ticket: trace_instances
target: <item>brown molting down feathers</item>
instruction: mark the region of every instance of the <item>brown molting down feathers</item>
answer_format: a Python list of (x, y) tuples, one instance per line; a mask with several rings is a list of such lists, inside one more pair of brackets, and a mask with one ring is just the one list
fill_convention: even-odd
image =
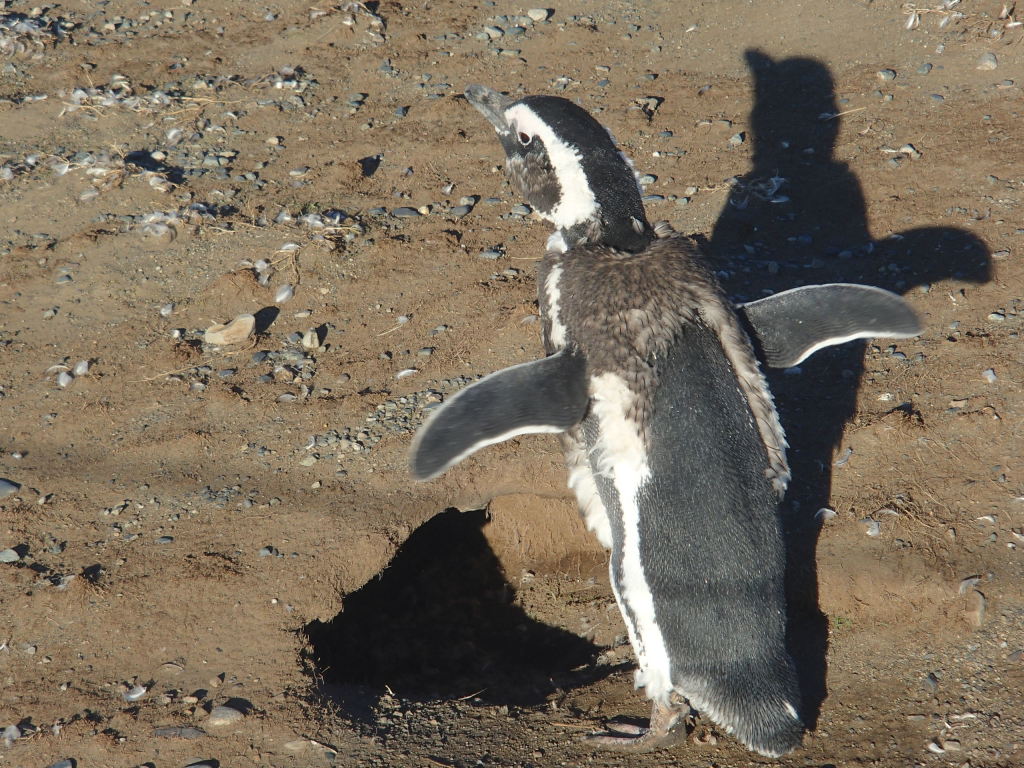
[[(572, 329), (572, 341), (585, 352), (591, 376), (611, 371), (623, 377), (636, 396), (630, 418), (639, 426), (646, 442), (645, 426), (651, 424), (651, 395), (659, 379), (658, 365), (686, 324), (701, 321), (717, 334), (750, 408), (769, 460), (769, 478), (780, 497), (789, 480), (785, 438), (766, 383), (747, 337), (731, 305), (706, 265), (694, 241), (673, 231), (666, 223), (657, 224), (656, 237), (641, 254), (624, 253), (605, 246), (593, 245), (572, 251), (569, 257), (577, 263), (562, 276), (562, 295), (575, 297), (571, 302), (563, 301), (560, 307), (563, 325)], [(629, 297), (632, 306), (609, 316), (609, 307), (622, 307), (623, 297)], [(543, 284), (551, 263), (544, 262), (539, 280)]]

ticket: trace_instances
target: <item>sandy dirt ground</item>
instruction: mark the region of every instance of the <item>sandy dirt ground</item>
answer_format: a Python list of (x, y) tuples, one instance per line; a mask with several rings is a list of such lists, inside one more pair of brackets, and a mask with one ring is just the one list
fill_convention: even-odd
[[(368, 3), (76, 0), (41, 6), (0, 1), (0, 500), (0, 765), (23, 766), (625, 766), (1018, 766), (1024, 763), (1024, 484), (1021, 326), (1024, 312), (1024, 44), (1011, 2), (920, 3), (789, 0), (622, 3), (564, 0), (549, 8), (450, 0)], [(777, 762), (753, 755), (702, 719), (685, 746), (639, 758), (591, 750), (580, 738), (615, 716), (645, 718), (649, 704), (632, 686), (633, 657), (608, 584), (603, 553), (578, 521), (555, 438), (537, 435), (487, 449), (432, 483), (413, 483), (405, 467), (410, 438), (428, 410), (481, 375), (541, 356), (534, 270), (548, 232), (505, 182), (494, 132), (460, 94), (473, 81), (515, 94), (552, 93), (576, 100), (607, 125), (646, 178), (649, 216), (704, 238), (728, 290), (738, 301), (827, 280), (874, 284), (903, 293), (925, 321), (919, 339), (846, 344), (770, 377), (791, 446), (794, 481), (784, 507), (789, 547), (790, 647), (799, 664), (809, 731), (803, 748)], [(211, 345), (203, 332), (240, 314), (255, 315), (255, 333), (240, 344)]]

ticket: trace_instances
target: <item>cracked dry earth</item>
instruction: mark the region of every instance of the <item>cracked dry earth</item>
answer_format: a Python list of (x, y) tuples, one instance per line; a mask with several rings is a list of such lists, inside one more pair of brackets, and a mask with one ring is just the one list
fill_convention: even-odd
[[(899, 2), (563, 2), (544, 10), (502, 2), (234, 3), (223, 0), (67, 2), (45, 6), (0, 2), (0, 604), (0, 764), (15, 766), (656, 766), (1017, 766), (1024, 763), (1024, 619), (1021, 323), (1024, 286), (1023, 46), (1012, 7), (977, 0), (905, 10)], [(537, 435), (487, 449), (432, 483), (413, 484), (404, 468), (411, 435), (429, 409), (481, 375), (541, 355), (534, 269), (548, 233), (505, 183), (492, 130), (459, 94), (474, 81), (516, 94), (556, 93), (578, 101), (610, 128), (645, 178), (649, 215), (705, 237), (729, 292), (740, 301), (809, 282), (863, 282), (903, 292), (926, 323), (922, 337), (829, 349), (771, 381), (789, 437), (795, 478), (784, 510), (790, 546), (790, 632), (812, 728), (802, 749), (776, 762), (757, 757), (700, 720), (686, 746), (640, 758), (590, 750), (579, 738), (613, 716), (647, 717), (648, 703), (632, 687), (632, 655), (607, 582), (603, 554), (578, 521), (554, 438)], [(203, 331), (247, 313), (256, 328), (241, 344), (210, 345)]]

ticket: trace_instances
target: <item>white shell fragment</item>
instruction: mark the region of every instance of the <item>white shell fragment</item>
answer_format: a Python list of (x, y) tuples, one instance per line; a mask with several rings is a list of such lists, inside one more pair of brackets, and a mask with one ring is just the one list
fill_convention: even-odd
[(59, 386), (63, 388), (69, 386), (75, 378), (71, 374), (65, 371), (61, 371), (57, 376), (56, 381)]
[(240, 314), (226, 324), (216, 324), (205, 330), (204, 340), (207, 344), (216, 345), (224, 345), (240, 343), (251, 336), (255, 327), (255, 317), (251, 314)]
[(982, 579), (978, 576), (974, 576), (963, 579), (960, 583), (959, 588), (959, 594), (962, 595), (966, 594), (969, 590), (976, 586)]
[(418, 373), (418, 369), (414, 368), (407, 368), (402, 370), (395, 374), (396, 381), (411, 375)]
[(90, 364), (88, 360), (80, 360), (75, 365), (73, 369), (73, 375), (77, 377), (88, 375)]
[(130, 689), (121, 694), (126, 702), (133, 702), (139, 700), (149, 691), (147, 687), (140, 685), (135, 685)]
[(850, 459), (853, 453), (853, 449), (848, 447), (838, 459), (834, 463), (834, 467), (841, 467), (846, 465)]
[(232, 707), (224, 705), (214, 706), (206, 719), (204, 724), (209, 727), (219, 727), (229, 725), (238, 721), (244, 718), (244, 713)]
[(877, 521), (867, 517), (861, 519), (859, 522), (865, 525), (866, 533), (869, 537), (879, 537), (881, 530), (880, 523)]
[(288, 284), (284, 284), (277, 289), (274, 300), (278, 304), (284, 303), (290, 300), (294, 295), (294, 289), (292, 285)]

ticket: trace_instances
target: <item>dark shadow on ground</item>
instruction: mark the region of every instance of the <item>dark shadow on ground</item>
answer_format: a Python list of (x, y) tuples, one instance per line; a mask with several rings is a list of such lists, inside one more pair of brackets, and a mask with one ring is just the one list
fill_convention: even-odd
[(592, 667), (598, 647), (569, 632), (537, 622), (514, 604), (514, 593), (481, 530), (487, 519), (485, 511), (445, 511), (424, 524), (410, 536), (384, 571), (359, 590), (346, 597), (341, 612), (329, 622), (313, 621), (304, 628), (312, 649), (312, 660), (327, 684), (333, 685), (350, 716), (357, 716), (388, 690), (408, 701), (469, 698), (484, 704), (529, 706), (541, 703), (554, 691), (588, 683), (614, 669)]
[[(969, 232), (943, 227), (915, 229), (877, 242), (871, 235), (861, 186), (849, 167), (833, 158), (841, 111), (828, 67), (808, 57), (776, 60), (755, 49), (745, 55), (756, 87), (749, 126), (753, 145), (753, 168), (739, 177), (711, 235), (709, 249), (729, 293), (739, 301), (753, 300), (769, 293), (804, 285), (829, 282), (847, 282), (873, 285), (902, 293), (947, 278), (986, 283), (992, 274), (986, 246)], [(789, 555), (787, 586), (790, 617), (788, 642), (800, 674), (806, 722), (814, 728), (827, 691), (828, 623), (818, 604), (816, 552), (820, 527), (813, 514), (830, 503), (832, 465), (847, 422), (856, 412), (856, 397), (864, 371), (865, 343), (854, 342), (817, 353), (801, 365), (800, 375), (767, 371), (789, 442), (793, 479), (783, 509)], [(927, 361), (893, 361), (894, 365), (927, 365)]]

